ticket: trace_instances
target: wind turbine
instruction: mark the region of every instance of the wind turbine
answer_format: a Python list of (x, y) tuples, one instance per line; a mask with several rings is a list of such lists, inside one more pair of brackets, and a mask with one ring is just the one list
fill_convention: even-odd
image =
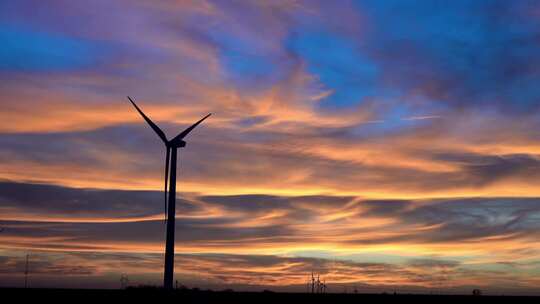
[(164, 267), (164, 288), (169, 290), (173, 288), (174, 265), (175, 221), (176, 178), (177, 164), (177, 149), (185, 147), (187, 143), (182, 139), (189, 134), (194, 128), (211, 115), (210, 113), (180, 133), (169, 141), (164, 133), (151, 119), (147, 117), (131, 98), (127, 96), (129, 100), (143, 118), (160, 138), (165, 145), (166, 149), (165, 172), (165, 185), (164, 189), (165, 203), (166, 238), (165, 260)]

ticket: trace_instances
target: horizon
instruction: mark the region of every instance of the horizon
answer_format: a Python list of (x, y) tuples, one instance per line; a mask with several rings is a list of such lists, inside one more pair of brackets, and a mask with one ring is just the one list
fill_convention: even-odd
[(265, 290), (304, 292), (311, 272), (320, 274), (333, 293), (357, 286), (359, 291), (469, 294), (475, 287), (488, 295), (540, 295), (540, 65), (540, 2), (528, 1), (254, 1), (94, 1), (91, 6), (81, 1), (1, 1), (0, 5), (0, 162), (0, 287), (24, 287), (25, 256), (30, 255), (29, 287), (72, 288), (119, 288), (122, 274), (129, 275), (130, 284), (162, 285), (165, 232), (163, 209), (164, 145), (125, 98), (128, 94), (170, 139), (208, 113), (213, 115), (186, 137), (187, 147), (179, 149), (176, 212), (175, 280), (188, 287), (258, 291)]

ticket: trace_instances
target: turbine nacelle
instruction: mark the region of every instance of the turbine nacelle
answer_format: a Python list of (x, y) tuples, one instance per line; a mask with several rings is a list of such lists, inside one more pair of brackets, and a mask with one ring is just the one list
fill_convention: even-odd
[(173, 148), (182, 148), (186, 146), (186, 142), (185, 141), (180, 139), (175, 141), (172, 140), (167, 143), (167, 146)]

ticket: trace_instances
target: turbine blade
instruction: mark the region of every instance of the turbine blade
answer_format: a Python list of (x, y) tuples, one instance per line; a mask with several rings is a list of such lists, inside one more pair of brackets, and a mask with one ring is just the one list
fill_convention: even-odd
[(170, 141), (172, 142), (181, 140), (186, 136), (196, 127), (203, 121), (211, 115), (211, 113), (210, 113), (204, 117), (186, 129), (179, 134), (174, 138)]
[(168, 185), (169, 164), (170, 154), (170, 147), (166, 147), (167, 151), (166, 152), (165, 173), (165, 180), (164, 199), (165, 197), (164, 204), (164, 214), (165, 224), (167, 221), (167, 211)]
[(165, 144), (166, 143), (168, 142), (166, 137), (163, 131), (149, 118), (148, 118), (136, 104), (128, 95), (127, 97), (129, 100), (139, 113), (150, 126), (155, 132), (162, 140)]

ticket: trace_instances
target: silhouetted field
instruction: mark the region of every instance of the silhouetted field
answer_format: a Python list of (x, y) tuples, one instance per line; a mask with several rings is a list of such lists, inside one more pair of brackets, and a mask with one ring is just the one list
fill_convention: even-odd
[(1, 299), (7, 299), (9, 303), (13, 303), (26, 300), (42, 301), (78, 301), (82, 300), (86, 303), (96, 301), (122, 301), (118, 303), (148, 301), (155, 304), (157, 300), (170, 302), (193, 303), (253, 303), (257, 304), (266, 303), (277, 303), (281, 304), (292, 303), (460, 303), (540, 303), (540, 297), (512, 296), (486, 296), (442, 295), (368, 294), (316, 294), (294, 293), (252, 292), (198, 291), (176, 291), (168, 292), (158, 289), (105, 290), (79, 289), (8, 289), (0, 289)]

